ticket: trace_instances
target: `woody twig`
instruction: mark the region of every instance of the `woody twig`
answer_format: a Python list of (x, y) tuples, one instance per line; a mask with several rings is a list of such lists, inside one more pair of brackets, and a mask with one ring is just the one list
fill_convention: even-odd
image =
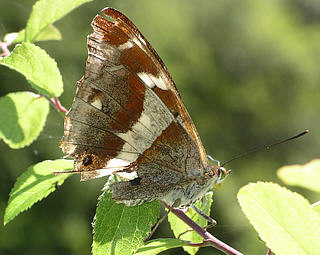
[(180, 209), (172, 207), (163, 200), (161, 200), (165, 207), (167, 208), (174, 214), (193, 229), (195, 231), (204, 239), (202, 243), (191, 243), (190, 245), (195, 247), (212, 246), (220, 250), (226, 254), (231, 255), (243, 255), (243, 254), (226, 244), (212, 235), (207, 231), (201, 227), (199, 225), (186, 215), (184, 211)]

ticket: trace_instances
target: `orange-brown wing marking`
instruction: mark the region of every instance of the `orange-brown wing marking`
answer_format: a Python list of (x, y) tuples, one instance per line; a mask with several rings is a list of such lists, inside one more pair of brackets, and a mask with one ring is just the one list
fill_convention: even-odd
[[(199, 150), (201, 161), (205, 167), (208, 163), (206, 153), (194, 124), (182, 101), (179, 93), (175, 86), (174, 82), (165, 65), (159, 56), (148, 41), (145, 38), (134, 24), (124, 15), (118, 11), (112, 8), (105, 8), (102, 12), (106, 15), (114, 19), (114, 34), (116, 34), (123, 40), (115, 40), (117, 46), (128, 43), (128, 36), (134, 45), (134, 46), (124, 50), (121, 56), (122, 62), (124, 64), (130, 69), (137, 73), (147, 73), (152, 75), (150, 79), (155, 84), (151, 86), (153, 90), (168, 108), (175, 118), (181, 117), (182, 123), (187, 132), (197, 145)], [(133, 58), (130, 56), (136, 56)]]
[[(93, 21), (94, 33), (88, 37), (88, 58), (84, 77), (78, 82), (78, 89), (71, 109), (66, 116), (65, 125), (65, 133), (61, 145), (64, 153), (75, 158), (75, 170), (83, 172), (93, 172), (82, 175), (83, 179), (98, 177), (105, 175), (98, 169), (107, 169), (118, 165), (124, 167), (135, 161), (142, 152), (151, 146), (153, 142), (170, 123), (173, 119), (166, 108), (151, 90), (141, 81), (137, 75), (126, 68), (121, 63), (121, 50), (103, 39), (110, 38), (116, 41), (122, 41), (118, 38), (113, 37), (109, 30), (115, 25), (111, 22), (104, 19), (104, 23), (100, 22), (100, 27)], [(110, 163), (115, 158), (119, 160)]]
[[(138, 176), (142, 177), (150, 173), (150, 164), (156, 164), (157, 162), (161, 162), (161, 165), (166, 167), (172, 170), (183, 174), (186, 176), (191, 176), (201, 169), (200, 160), (197, 148), (194, 142), (186, 132), (179, 122), (172, 122), (161, 134), (154, 142), (152, 146), (143, 153), (137, 160), (137, 164), (139, 167), (137, 171)], [(148, 167), (144, 167), (147, 163)]]
[[(154, 143), (157, 139), (172, 123), (179, 123), (188, 139), (174, 140), (184, 148), (191, 142), (195, 146), (193, 150), (195, 156), (193, 164), (199, 165), (201, 170), (208, 164), (205, 152), (193, 123), (181, 100), (170, 75), (162, 61), (155, 51), (129, 19), (114, 9), (108, 8), (103, 10), (106, 15), (114, 19), (113, 23), (99, 15), (94, 18), (92, 25), (94, 31), (88, 38), (88, 58), (84, 76), (78, 84), (78, 90), (72, 106), (66, 117), (65, 124), (65, 132), (61, 145), (64, 153), (75, 158), (75, 170), (83, 172), (82, 179), (88, 179), (105, 175), (102, 170), (119, 166), (125, 167), (137, 161), (138, 157), (151, 147), (157, 148), (158, 152), (170, 151), (170, 147), (164, 142)], [(163, 157), (163, 161), (156, 162), (158, 165), (173, 159), (174, 152), (169, 152), (170, 158)], [(182, 171), (180, 166), (173, 166), (174, 171)], [(181, 132), (176, 128), (170, 128), (171, 131)], [(155, 157), (150, 150), (149, 157)], [(172, 146), (172, 150), (180, 149)], [(145, 153), (144, 158), (148, 158)]]

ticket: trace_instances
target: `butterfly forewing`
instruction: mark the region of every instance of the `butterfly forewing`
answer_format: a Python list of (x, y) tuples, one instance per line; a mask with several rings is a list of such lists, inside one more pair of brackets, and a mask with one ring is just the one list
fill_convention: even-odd
[[(163, 196), (165, 192), (184, 182), (189, 182), (190, 177), (201, 173), (207, 166), (206, 154), (194, 125), (183, 103), (171, 77), (159, 56), (131, 21), (121, 13), (111, 8), (106, 8), (102, 12), (113, 19), (113, 22), (99, 15), (94, 18), (92, 25), (94, 32), (88, 36), (88, 58), (84, 75), (78, 84), (78, 89), (72, 107), (65, 118), (65, 130), (61, 145), (64, 152), (68, 156), (75, 158), (75, 170), (80, 172), (83, 180), (104, 176), (118, 171), (125, 172), (132, 172), (134, 168), (139, 178), (137, 182), (121, 182), (113, 186), (115, 200), (124, 201), (123, 197), (127, 192), (127, 201), (137, 201), (143, 197), (147, 200), (152, 200)], [(166, 188), (160, 192), (159, 183), (166, 183)], [(155, 195), (157, 189), (159, 194)]]
[[(112, 8), (105, 8), (103, 13), (114, 19), (116, 25), (124, 31), (131, 40), (123, 42), (126, 45), (133, 43), (134, 47), (127, 48), (127, 52), (125, 55), (130, 57), (134, 55), (144, 55), (143, 52), (149, 57), (145, 58), (136, 58), (134, 62), (139, 62), (137, 66), (141, 66), (136, 71), (137, 75), (153, 90), (166, 106), (177, 120), (182, 122), (183, 125), (187, 132), (196, 143), (200, 154), (202, 163), (206, 166), (207, 164), (207, 156), (197, 131), (193, 122), (182, 101), (179, 93), (170, 74), (167, 70), (166, 66), (151, 45), (145, 38), (134, 24), (124, 15), (118, 11)], [(134, 54), (135, 52), (139, 53)]]

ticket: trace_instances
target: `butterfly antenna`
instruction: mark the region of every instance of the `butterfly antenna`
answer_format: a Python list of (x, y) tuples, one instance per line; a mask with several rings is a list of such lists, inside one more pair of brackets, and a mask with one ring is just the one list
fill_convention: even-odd
[(309, 133), (309, 130), (306, 130), (298, 134), (288, 138), (272, 143), (268, 145), (265, 145), (244, 153), (238, 155), (223, 163), (221, 166), (222, 167), (231, 162), (237, 159), (242, 158), (259, 151), (263, 150), (267, 150), (274, 146), (284, 143), (288, 141), (293, 140), (306, 134)]

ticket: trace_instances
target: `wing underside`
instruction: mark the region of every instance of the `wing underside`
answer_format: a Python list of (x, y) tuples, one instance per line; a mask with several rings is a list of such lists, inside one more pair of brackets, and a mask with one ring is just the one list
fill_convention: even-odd
[(66, 116), (64, 136), (61, 143), (62, 151), (69, 157), (74, 157), (75, 161), (74, 170), (81, 172), (82, 180), (95, 178), (118, 172), (132, 172), (132, 165), (141, 181), (136, 185), (119, 183), (119, 186), (114, 186), (120, 200), (122, 187), (132, 186), (132, 190), (137, 190), (140, 184), (147, 185), (150, 189), (149, 193), (157, 189), (157, 185), (150, 184), (154, 175), (162, 176), (164, 181), (171, 176), (172, 183), (168, 182), (168, 189), (192, 175), (191, 169), (204, 169), (207, 164), (206, 154), (194, 125), (183, 103), (171, 77), (162, 61), (155, 51), (129, 19), (119, 12), (111, 8), (105, 8), (102, 13), (114, 19), (111, 21), (99, 15), (95, 17), (92, 23), (94, 31), (88, 38), (88, 57), (84, 76), (79, 82), (75, 98), (71, 108)]

